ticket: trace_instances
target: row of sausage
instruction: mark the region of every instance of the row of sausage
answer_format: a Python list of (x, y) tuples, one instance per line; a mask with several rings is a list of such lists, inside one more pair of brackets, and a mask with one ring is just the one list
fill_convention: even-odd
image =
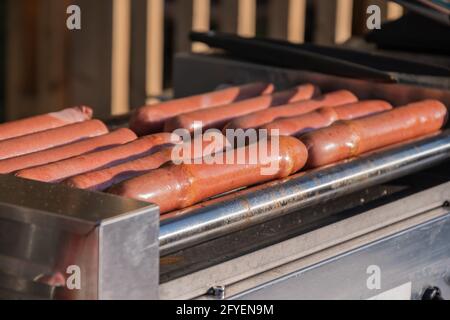
[[(229, 88), (186, 98), (173, 100), (137, 109), (131, 117), (130, 129), (124, 128), (111, 132), (100, 120), (92, 120), (92, 110), (87, 107), (70, 108), (57, 112), (0, 124), (0, 174), (12, 174), (24, 178), (53, 183), (61, 183), (77, 188), (109, 192), (158, 204), (162, 213), (186, 207), (222, 193), (288, 176), (305, 168), (315, 168), (353, 157), (369, 151), (436, 132), (444, 126), (447, 119), (447, 108), (440, 101), (428, 100), (394, 108), (387, 102), (379, 100), (359, 101), (354, 94), (346, 90), (321, 94), (319, 88), (309, 84), (301, 85), (286, 91), (273, 92), (273, 84), (253, 83), (242, 86)], [(186, 163), (179, 165), (172, 163), (174, 147), (187, 144), (172, 130), (183, 128), (192, 133), (200, 121), (203, 129), (216, 128), (225, 133), (230, 129), (264, 128), (278, 135), (278, 152), (268, 152), (265, 160), (254, 163), (236, 163), (208, 164)], [(223, 135), (214, 141), (215, 148), (201, 148), (220, 157), (227, 157), (229, 153), (236, 154), (243, 150), (247, 158), (251, 151), (251, 145), (229, 150), (229, 142)], [(180, 157), (192, 158), (205, 157), (205, 153), (197, 154), (193, 151)], [(260, 170), (264, 165), (277, 168), (268, 174)], [(256, 144), (268, 142), (257, 140)], [(205, 145), (210, 142), (202, 140)]]

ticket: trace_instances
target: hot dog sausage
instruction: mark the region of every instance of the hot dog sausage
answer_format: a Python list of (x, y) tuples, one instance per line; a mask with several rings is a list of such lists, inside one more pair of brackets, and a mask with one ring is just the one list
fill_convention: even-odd
[(8, 159), (0, 160), (0, 173), (10, 173), (19, 170), (32, 167), (54, 162), (90, 152), (99, 150), (129, 142), (136, 139), (136, 135), (130, 130), (125, 128), (121, 128), (111, 133), (87, 139), (62, 146), (44, 150)]
[(295, 135), (297, 136), (315, 129), (326, 127), (339, 120), (348, 120), (392, 109), (392, 106), (387, 102), (380, 100), (371, 100), (367, 101), (363, 101), (352, 104), (333, 107), (324, 107), (312, 112), (295, 117), (287, 118), (282, 118), (259, 128), (266, 129), (269, 133), (274, 129), (279, 130), (279, 135)]
[[(180, 150), (174, 150), (175, 146), (166, 147), (159, 151), (151, 155), (108, 168), (86, 173), (72, 177), (62, 182), (71, 187), (82, 189), (101, 191), (121, 182), (144, 174), (163, 165), (163, 164), (171, 161), (175, 157), (180, 161), (187, 158), (192, 159), (224, 150), (228, 143), (223, 135), (219, 140), (216, 139), (212, 141), (203, 140), (200, 152), (196, 150), (196, 144), (194, 141), (185, 143), (186, 146), (180, 146)], [(185, 153), (185, 147), (189, 148), (190, 152)], [(212, 142), (216, 145), (211, 146)]]
[(170, 132), (180, 128), (184, 128), (192, 132), (197, 129), (196, 127), (201, 122), (203, 129), (214, 128), (221, 129), (232, 119), (271, 107), (293, 102), (309, 99), (318, 93), (318, 88), (310, 84), (306, 84), (297, 87), (293, 89), (274, 93), (275, 94), (262, 96), (223, 106), (201, 110), (183, 114), (166, 121), (164, 128), (165, 132)]
[(304, 101), (301, 101), (285, 105), (274, 108), (270, 108), (249, 114), (235, 119), (229, 123), (224, 128), (224, 133), (226, 129), (242, 129), (257, 128), (263, 125), (271, 122), (279, 118), (296, 116), (310, 112), (322, 107), (330, 106), (330, 107), (357, 102), (358, 98), (352, 93), (346, 90), (342, 90), (334, 92), (328, 93), (313, 99)]
[[(279, 152), (272, 152), (271, 143), (269, 143), (267, 157), (261, 157), (252, 162), (248, 160), (257, 153), (249, 151), (250, 146), (240, 149), (229, 151), (233, 153), (234, 159), (239, 159), (238, 152), (245, 152), (245, 164), (229, 164), (225, 162), (221, 164), (195, 164), (167, 165), (136, 178), (125, 181), (111, 188), (108, 192), (157, 204), (160, 208), (160, 212), (164, 213), (189, 206), (216, 195), (239, 188), (269, 181), (274, 179), (286, 177), (298, 171), (304, 166), (307, 156), (307, 151), (305, 147), (298, 139), (291, 137), (279, 137)], [(270, 164), (273, 170), (265, 172), (261, 168), (268, 169)], [(222, 158), (226, 157), (228, 153), (223, 153)], [(257, 144), (260, 148), (262, 142)]]
[(69, 177), (83, 173), (115, 165), (141, 157), (148, 155), (157, 151), (159, 147), (172, 143), (178, 138), (171, 134), (165, 133), (161, 133), (143, 137), (137, 140), (109, 149), (78, 156), (71, 158), (48, 164), (18, 171), (15, 175), (19, 177), (46, 182), (59, 182)]
[(313, 168), (322, 166), (355, 156), (376, 149), (432, 133), (439, 130), (445, 123), (447, 115), (447, 109), (443, 104), (435, 100), (426, 100), (420, 102), (414, 103), (385, 112), (355, 120), (338, 122), (326, 128), (321, 129), (305, 134), (300, 138), (305, 144), (309, 151), (308, 167)]
[(171, 151), (173, 147), (167, 147), (151, 155), (114, 166), (107, 168), (77, 175), (67, 179), (62, 183), (74, 188), (91, 190), (94, 191), (102, 191), (112, 186), (113, 185), (146, 173), (151, 170), (158, 168), (170, 160)]
[(259, 82), (257, 83), (252, 83), (240, 86), (236, 86), (225, 89), (173, 100), (152, 105), (144, 106), (135, 110), (130, 119), (130, 128), (139, 135), (143, 135), (163, 131), (163, 126), (165, 121), (180, 114), (197, 110), (219, 106), (265, 94), (271, 94), (275, 87), (271, 84)]
[(93, 112), (91, 108), (84, 106), (69, 108), (60, 111), (26, 118), (5, 123), (0, 125), (0, 141), (16, 137), (38, 132), (63, 126), (74, 123), (80, 122), (91, 119)]
[(104, 123), (98, 120), (89, 120), (87, 121), (81, 122), (61, 127), (39, 132), (0, 141), (0, 160), (18, 156), (47, 149), (81, 140), (87, 138), (96, 136), (108, 133), (108, 130)]

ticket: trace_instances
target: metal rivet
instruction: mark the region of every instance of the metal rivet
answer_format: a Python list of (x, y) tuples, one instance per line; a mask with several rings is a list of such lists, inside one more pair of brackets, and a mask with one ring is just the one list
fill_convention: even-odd
[(207, 293), (208, 295), (213, 296), (219, 299), (224, 299), (225, 297), (225, 286), (215, 286), (211, 288), (210, 288)]

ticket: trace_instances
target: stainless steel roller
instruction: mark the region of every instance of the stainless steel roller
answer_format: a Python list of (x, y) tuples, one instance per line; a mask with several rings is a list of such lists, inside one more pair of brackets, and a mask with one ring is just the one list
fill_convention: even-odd
[(365, 187), (371, 186), (413, 173), (438, 163), (450, 157), (450, 130), (446, 130), (436, 135), (368, 154), (355, 159), (317, 170), (301, 173), (280, 181), (276, 181), (248, 189), (203, 203), (162, 217), (159, 239), (160, 245), (160, 251), (162, 255), (206, 241), (251, 225), (257, 224), (331, 198), (337, 197)]

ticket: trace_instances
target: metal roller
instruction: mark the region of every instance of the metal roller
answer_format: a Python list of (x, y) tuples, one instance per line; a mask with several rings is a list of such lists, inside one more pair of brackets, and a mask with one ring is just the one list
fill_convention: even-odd
[(273, 182), (248, 189), (203, 203), (183, 210), (177, 211), (162, 217), (159, 237), (160, 251), (162, 255), (188, 247), (201, 242), (206, 241), (251, 225), (257, 224), (331, 198), (347, 194), (362, 188), (371, 186), (413, 173), (436, 164), (450, 157), (450, 130), (446, 130), (436, 135), (368, 154), (355, 159), (317, 170), (301, 173), (280, 181)]

